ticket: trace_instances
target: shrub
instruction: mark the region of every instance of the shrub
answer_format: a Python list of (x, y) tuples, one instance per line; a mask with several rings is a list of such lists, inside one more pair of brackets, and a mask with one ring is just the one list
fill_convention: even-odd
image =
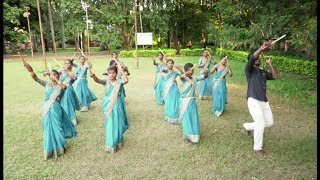
[[(160, 52), (160, 50), (138, 50), (138, 53), (139, 57), (157, 57), (159, 52)], [(120, 51), (121, 58), (122, 57), (135, 57), (136, 55), (136, 51), (134, 50), (127, 51), (123, 50), (124, 51)], [(176, 54), (176, 50), (174, 49), (164, 49), (163, 51), (162, 49), (163, 53), (164, 53), (168, 56), (175, 56)]]
[[(272, 58), (272, 62), (275, 67), (278, 71), (287, 72), (303, 75), (308, 77), (315, 78), (317, 77), (317, 62), (315, 61), (310, 61), (302, 59), (288, 58), (289, 57), (279, 56), (271, 56)], [(222, 52), (223, 53), (227, 55), (229, 59), (236, 60), (244, 62), (248, 62), (247, 61), (248, 52), (227, 50), (223, 49)], [(216, 51), (220, 53), (220, 48), (217, 48)], [(267, 54), (263, 55), (267, 57)]]
[[(181, 49), (180, 52), (182, 56), (202, 56), (202, 53), (204, 49)], [(209, 49), (209, 51), (212, 56), (215, 52), (214, 53), (213, 49), (207, 48), (208, 51)]]

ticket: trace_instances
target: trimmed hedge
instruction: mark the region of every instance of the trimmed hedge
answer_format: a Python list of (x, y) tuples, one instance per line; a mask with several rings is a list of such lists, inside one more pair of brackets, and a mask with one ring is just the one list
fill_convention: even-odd
[[(181, 49), (180, 52), (182, 56), (202, 56), (203, 49), (199, 49), (201, 48), (197, 49)], [(158, 53), (161, 51), (159, 50), (138, 50), (139, 57), (143, 57), (158, 56)], [(124, 57), (135, 57), (136, 53), (135, 52), (137, 51), (133, 50), (129, 50), (131, 51), (120, 51), (121, 56)], [(174, 49), (163, 49), (162, 51), (168, 56), (175, 56), (177, 51)], [(211, 54), (211, 55), (215, 52), (211, 52), (215, 50), (213, 49), (207, 48)]]
[[(182, 56), (202, 56), (202, 53), (204, 49), (181, 49), (180, 52)], [(208, 48), (207, 49), (210, 53), (212, 55), (215, 53), (211, 51), (213, 50), (209, 48)]]
[[(291, 73), (303, 75), (308, 77), (315, 78), (317, 77), (317, 62), (315, 61), (309, 61), (301, 59), (288, 58), (283, 56), (271, 56), (272, 58), (272, 62), (276, 69), (283, 72), (289, 72)], [(248, 57), (248, 52), (238, 51), (224, 50), (223, 48), (222, 53), (227, 55), (229, 59), (236, 60), (244, 62), (248, 62), (247, 55)], [(220, 47), (215, 50), (220, 52)]]
[[(139, 57), (157, 57), (160, 51), (161, 50), (138, 50), (138, 53)], [(120, 51), (120, 53), (121, 57), (136, 57), (136, 51), (134, 50), (127, 51), (123, 50), (124, 51)], [(175, 56), (177, 51), (175, 50), (177, 49), (163, 49), (162, 52), (166, 54), (168, 56)]]
[[(284, 72), (286, 72), (303, 75), (308, 77), (315, 78), (317, 77), (317, 61), (310, 61), (302, 59), (293, 58), (289, 58), (284, 56), (280, 56), (270, 55), (272, 57), (272, 61), (277, 70)], [(227, 55), (230, 59), (244, 62), (248, 62), (247, 61), (248, 52), (240, 51), (235, 51), (223, 49), (222, 53)], [(201, 56), (203, 49), (181, 49), (181, 56)], [(157, 57), (160, 50), (138, 50), (139, 57)], [(120, 51), (121, 57), (136, 57), (136, 51), (134, 50), (129, 51)], [(168, 56), (176, 56), (176, 49), (163, 49), (162, 51)], [(212, 56), (216, 52), (220, 52), (220, 48), (214, 49), (208, 49), (211, 53)], [(264, 55), (267, 56), (267, 53)]]

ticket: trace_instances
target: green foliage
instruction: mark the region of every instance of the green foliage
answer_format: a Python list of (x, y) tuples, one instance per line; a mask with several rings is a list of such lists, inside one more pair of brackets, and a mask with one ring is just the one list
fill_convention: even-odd
[[(317, 39), (317, 1), (313, 0), (307, 1), (281, 1), (271, 0), (266, 2), (261, 0), (257, 1), (234, 1), (230, 0), (208, 1), (186, 0), (150, 0), (146, 1), (138, 1), (138, 8), (143, 3), (143, 11), (137, 13), (137, 24), (138, 32), (153, 32), (154, 45), (172, 47), (177, 49), (197, 46), (204, 47), (208, 45), (214, 45), (233, 50), (248, 50), (258, 48), (264, 39), (272, 39), (286, 34), (286, 40), (289, 40), (289, 48), (302, 54), (311, 59), (316, 59)], [(91, 40), (101, 41), (101, 49), (110, 49), (121, 47), (127, 50), (131, 50), (134, 44), (134, 24), (133, 1), (124, 0), (114, 1), (94, 1), (87, 1), (89, 6), (88, 11), (88, 17), (92, 22), (92, 29), (90, 29)], [(79, 0), (51, 0), (52, 10), (56, 39), (60, 43), (62, 39), (62, 24), (64, 24), (64, 34), (66, 40), (74, 39), (77, 34), (86, 31), (85, 13)], [(27, 21), (22, 15), (25, 5), (30, 6), (31, 31), (40, 39), (36, 2), (18, 0), (12, 1), (4, 0), (4, 31), (5, 39), (16, 42), (25, 40), (27, 36), (22, 33), (18, 33), (12, 29), (16, 26), (23, 31), (27, 31)], [(51, 40), (48, 15), (48, 0), (41, 0), (41, 10), (43, 31), (49, 44)]]
[[(158, 50), (138, 50), (138, 53), (139, 57), (157, 57), (160, 51)], [(121, 58), (122, 57), (135, 57), (136, 55), (136, 51), (134, 50), (127, 51), (123, 50), (124, 51), (120, 51)], [(166, 54), (166, 56), (175, 56), (176, 54), (176, 50), (174, 49), (162, 49), (162, 52)]]
[[(180, 51), (182, 56), (202, 56), (202, 54), (204, 50), (205, 49), (181, 49)], [(214, 51), (213, 53), (211, 48), (205, 48), (212, 54), (210, 55), (214, 54)]]
[(26, 42), (28, 39), (28, 32), (27, 32), (25, 27), (21, 26), (20, 19), (21, 15), (22, 17), (23, 10), (20, 8), (16, 6), (10, 6), (9, 3), (4, 2), (3, 5), (4, 24), (3, 34), (4, 38), (8, 41), (10, 41), (13, 43), (22, 42)]
[[(298, 59), (290, 58), (282, 56), (271, 56), (272, 58), (272, 62), (276, 69), (283, 72), (290, 73), (299, 74), (307, 77), (316, 78), (317, 76), (317, 62), (315, 61), (309, 61), (302, 59)], [(215, 51), (220, 52), (221, 52), (227, 55), (229, 59), (237, 60), (238, 61), (247, 62), (248, 60), (248, 52), (238, 51), (234, 51), (223, 49), (222, 52), (220, 48), (219, 48)], [(265, 57), (269, 54), (265, 53)]]

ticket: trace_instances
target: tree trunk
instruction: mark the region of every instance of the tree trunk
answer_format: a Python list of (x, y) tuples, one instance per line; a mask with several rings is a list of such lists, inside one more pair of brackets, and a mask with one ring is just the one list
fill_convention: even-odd
[(167, 34), (167, 48), (168, 46), (171, 50), (171, 38), (170, 31), (168, 31)]
[(181, 30), (182, 37), (181, 35), (181, 42), (182, 48), (185, 48), (186, 46), (186, 41), (184, 37), (185, 37), (185, 32), (183, 27)]
[(36, 52), (37, 52), (37, 39), (35, 33), (36, 35), (35, 30), (33, 30), (32, 34), (33, 38), (32, 36), (33, 42), (33, 51)]
[(53, 48), (55, 54), (56, 52), (55, 37), (54, 32), (55, 34), (54, 30), (52, 17), (51, 8), (51, 0), (48, 0), (48, 12), (50, 25), (52, 40), (52, 46)]
[(205, 48), (206, 43), (204, 42), (206, 42), (205, 35), (202, 31), (201, 36), (201, 40), (202, 48)]
[(83, 47), (82, 51), (85, 52), (87, 51), (87, 47), (86, 40), (87, 39), (84, 32), (80, 32), (82, 33), (82, 40), (81, 38), (82, 43), (82, 47)]
[(63, 11), (61, 11), (61, 29), (62, 43), (62, 49), (65, 49), (65, 40), (64, 25), (64, 18)]
[(12, 54), (17, 54), (16, 45), (15, 41), (14, 43), (13, 41), (11, 44), (12, 52)]
[(49, 51), (49, 47), (48, 42), (46, 38), (44, 38), (45, 50), (45, 51)]
[(179, 55), (180, 53), (179, 41), (178, 37), (177, 30), (174, 30), (173, 33), (173, 39), (174, 47), (177, 51), (177, 53), (175, 54)]
[[(125, 20), (122, 24), (122, 32), (123, 48), (126, 50), (130, 49), (129, 48), (127, 42), (127, 19), (125, 16)], [(127, 0), (125, 0), (124, 7), (124, 12), (127, 12), (128, 9), (127, 4)]]
[(76, 47), (75, 51), (78, 52), (79, 48), (79, 43), (78, 38), (79, 38), (77, 33), (74, 33), (75, 43), (75, 49)]
[(156, 34), (158, 35), (157, 42), (157, 46), (160, 47), (161, 47), (161, 37), (160, 33)]

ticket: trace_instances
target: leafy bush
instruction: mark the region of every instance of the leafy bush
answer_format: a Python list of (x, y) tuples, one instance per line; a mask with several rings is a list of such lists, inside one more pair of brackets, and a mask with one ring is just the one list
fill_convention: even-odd
[[(138, 50), (138, 53), (139, 57), (157, 57), (159, 52), (161, 51), (159, 50)], [(136, 51), (134, 50), (127, 51), (123, 50), (124, 51), (120, 51), (121, 58), (122, 57), (135, 57), (136, 55)], [(176, 50), (174, 49), (163, 49), (162, 51), (168, 56), (175, 56), (176, 54)]]
[[(204, 49), (181, 49), (180, 52), (182, 56), (202, 56), (202, 53)], [(215, 49), (207, 48), (207, 51), (208, 49), (211, 55), (215, 54), (215, 50), (214, 52)]]
[[(278, 71), (287, 72), (303, 75), (308, 77), (315, 78), (317, 77), (317, 62), (315, 61), (309, 61), (302, 59), (298, 59), (290, 58), (282, 56), (271, 56), (272, 58), (272, 62), (275, 67)], [(248, 62), (247, 55), (248, 57), (248, 52), (227, 50), (223, 49), (222, 52), (223, 53), (227, 55), (229, 59), (236, 60), (244, 62)], [(219, 47), (216, 51), (220, 51)], [(267, 57), (267, 54), (263, 55)]]

